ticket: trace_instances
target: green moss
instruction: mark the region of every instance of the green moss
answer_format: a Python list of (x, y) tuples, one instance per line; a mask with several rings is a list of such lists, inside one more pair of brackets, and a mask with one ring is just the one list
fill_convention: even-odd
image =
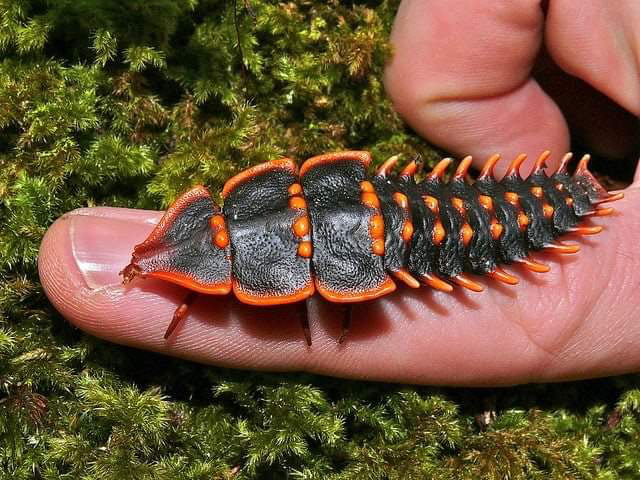
[(107, 205), (164, 208), (187, 187), (201, 181), (218, 190), (226, 178), (243, 168), (284, 154), (300, 159), (322, 152), (346, 148), (370, 149), (378, 163), (391, 154), (420, 155), (430, 164), (438, 152), (406, 129), (386, 100), (381, 82), (383, 64), (390, 51), (386, 41), (398, 2), (326, 2), (318, 0), (283, 3), (253, 0), (237, 3), (238, 38), (232, 2), (209, 0), (80, 0), (5, 0), (0, 2), (0, 395), (0, 478), (23, 479), (165, 479), (296, 478), (305, 479), (520, 478), (640, 478), (640, 381), (634, 376), (558, 385), (544, 385), (495, 390), (438, 389), (352, 382), (298, 374), (247, 373), (201, 366), (109, 344), (81, 334), (64, 321), (45, 300), (36, 272), (37, 248), (47, 227), (64, 212), (80, 206)]

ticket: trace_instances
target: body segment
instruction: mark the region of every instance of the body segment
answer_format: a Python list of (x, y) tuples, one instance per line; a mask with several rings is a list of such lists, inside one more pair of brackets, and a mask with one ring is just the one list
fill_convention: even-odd
[(310, 242), (310, 233), (295, 227), (308, 218), (305, 204), (290, 201), (300, 196), (289, 194), (291, 186), (297, 184), (298, 174), (296, 164), (290, 160), (280, 160), (245, 172), (239, 181), (230, 180), (223, 190), (224, 204), (223, 211), (230, 233), (233, 291), (237, 298), (246, 303), (258, 305), (285, 304), (303, 300), (314, 293), (310, 258), (299, 254), (300, 243)]
[(349, 152), (340, 155), (315, 157), (305, 162), (301, 170), (301, 183), (308, 205), (311, 220), (313, 251), (312, 263), (317, 291), (329, 301), (347, 303), (376, 298), (392, 291), (396, 287), (385, 270), (384, 259), (384, 224), (380, 210), (380, 203), (366, 175), (370, 157), (362, 152)]

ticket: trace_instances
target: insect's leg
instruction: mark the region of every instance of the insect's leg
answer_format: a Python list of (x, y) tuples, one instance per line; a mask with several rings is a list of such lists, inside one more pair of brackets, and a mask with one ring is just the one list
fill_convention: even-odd
[(190, 305), (194, 302), (197, 296), (197, 292), (193, 291), (189, 291), (181, 304), (175, 311), (171, 322), (166, 331), (164, 335), (164, 339), (168, 339), (175, 329), (186, 316)]
[(307, 345), (310, 346), (312, 345), (312, 341), (308, 319), (308, 314), (307, 301), (303, 302), (300, 302), (299, 315), (300, 320), (301, 324), (305, 337)]
[(342, 329), (341, 334), (338, 340), (338, 343), (343, 343), (350, 329), (352, 320), (352, 305), (346, 305), (344, 311), (344, 315), (342, 319)]

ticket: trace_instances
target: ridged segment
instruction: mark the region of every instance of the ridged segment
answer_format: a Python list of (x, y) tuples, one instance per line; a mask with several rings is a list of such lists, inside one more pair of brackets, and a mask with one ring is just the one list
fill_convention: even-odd
[(450, 187), (455, 196), (463, 200), (466, 212), (466, 220), (473, 232), (473, 236), (466, 250), (470, 271), (478, 273), (487, 273), (493, 271), (497, 265), (498, 261), (496, 257), (496, 241), (492, 239), (491, 230), (491, 221), (495, 215), (493, 211), (493, 199), (491, 202), (491, 210), (484, 207), (480, 201), (480, 196), (477, 190), (472, 188), (466, 183), (465, 179), (457, 178), (452, 179)]
[[(606, 209), (598, 209), (598, 204), (619, 199), (622, 195), (609, 195), (598, 183), (586, 167), (588, 157), (584, 157), (574, 175), (569, 175), (566, 167), (571, 155), (565, 156), (557, 172), (548, 177), (544, 170), (545, 162), (549, 155), (547, 151), (540, 156), (532, 173), (526, 178), (521, 177), (519, 168), (526, 156), (518, 156), (512, 163), (503, 179), (498, 181), (493, 174), (493, 168), (499, 157), (490, 158), (478, 179), (472, 183), (466, 177), (466, 171), (470, 163), (470, 157), (466, 157), (450, 181), (445, 183), (443, 177), (450, 160), (443, 160), (422, 182), (416, 182), (415, 177), (407, 175), (407, 167), (397, 176), (390, 172), (395, 162), (387, 162), (371, 180), (383, 200), (382, 211), (387, 225), (386, 240), (388, 254), (393, 256), (385, 264), (389, 272), (405, 269), (413, 276), (433, 286), (433, 278), (451, 281), (475, 290), (482, 289), (464, 273), (483, 274), (506, 283), (515, 284), (518, 280), (500, 269), (500, 264), (520, 263), (531, 271), (545, 272), (549, 268), (532, 260), (529, 253), (546, 249), (560, 253), (572, 253), (578, 250), (578, 245), (565, 245), (556, 241), (557, 237), (568, 232), (591, 234), (599, 232), (600, 227), (579, 227), (582, 217), (611, 213)], [(388, 200), (397, 192), (406, 196), (409, 204), (409, 221), (413, 226), (413, 236), (409, 242), (403, 241), (399, 233), (400, 214), (396, 204)]]

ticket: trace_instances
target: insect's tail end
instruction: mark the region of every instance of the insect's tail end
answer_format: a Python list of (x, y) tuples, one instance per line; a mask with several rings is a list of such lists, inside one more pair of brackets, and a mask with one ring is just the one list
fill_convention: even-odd
[(612, 194), (604, 188), (588, 168), (588, 164), (591, 156), (587, 154), (583, 156), (579, 163), (573, 176), (573, 179), (585, 190), (592, 205), (599, 205), (603, 203), (614, 202), (624, 198), (624, 192), (617, 192)]

